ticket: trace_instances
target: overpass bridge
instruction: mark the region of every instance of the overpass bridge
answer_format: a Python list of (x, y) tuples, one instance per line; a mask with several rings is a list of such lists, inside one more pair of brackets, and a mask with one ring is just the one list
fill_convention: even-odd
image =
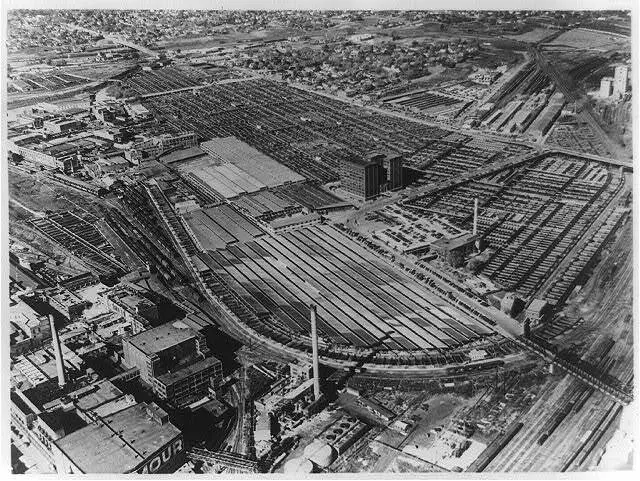
[(620, 160), (593, 154), (575, 151), (561, 148), (554, 147), (547, 151), (550, 155), (559, 154), (585, 159), (623, 168), (633, 171), (633, 164), (632, 160)]
[(152, 50), (148, 48), (125, 39), (119, 36), (115, 35), (109, 35), (102, 32), (91, 29), (77, 25), (73, 24), (67, 24), (62, 26), (72, 30), (79, 30), (84, 31), (90, 33), (94, 35), (101, 35), (104, 39), (109, 40), (116, 44), (125, 46), (136, 50), (149, 56), (153, 57), (157, 56), (159, 52)]
[(105, 36), (105, 39), (111, 40), (113, 42), (120, 45), (126, 46), (133, 49), (137, 50), (146, 55), (153, 57), (159, 55), (159, 52), (155, 51), (143, 46), (127, 40), (121, 37), (117, 36)]
[(632, 161), (622, 160), (618, 160), (593, 154), (578, 152), (566, 149), (556, 148), (549, 149), (540, 149), (534, 152), (530, 152), (481, 166), (461, 174), (454, 178), (439, 182), (426, 186), (410, 189), (408, 195), (402, 202), (409, 202), (421, 197), (459, 186), (482, 177), (494, 174), (503, 170), (516, 167), (530, 162), (534, 162), (550, 155), (564, 155), (587, 160), (594, 161), (617, 167), (621, 167), (624, 169), (633, 170), (633, 166)]
[(595, 389), (612, 398), (617, 402), (624, 405), (630, 404), (633, 399), (632, 395), (623, 390), (604, 381), (595, 376), (586, 369), (569, 360), (563, 358), (547, 347), (530, 339), (522, 338), (517, 338), (515, 341), (532, 352), (542, 357)]
[(547, 151), (539, 151), (532, 153), (528, 153), (500, 160), (499, 161), (484, 165), (461, 174), (454, 178), (417, 188), (411, 190), (404, 202), (412, 201), (418, 198), (462, 185), (473, 180), (530, 162), (538, 160), (548, 155)]

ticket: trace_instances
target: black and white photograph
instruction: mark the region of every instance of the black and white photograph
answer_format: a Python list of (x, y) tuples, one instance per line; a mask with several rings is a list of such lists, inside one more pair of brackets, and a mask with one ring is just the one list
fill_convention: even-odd
[(2, 140), (2, 474), (20, 480), (52, 474), (66, 477), (170, 474), (181, 478), (348, 479), (512, 479), (531, 472), (553, 477), (633, 474), (638, 432), (634, 298), (634, 145), (637, 156), (638, 20), (634, 1), (398, 2), (239, 2), (10, 1), (3, 7)]

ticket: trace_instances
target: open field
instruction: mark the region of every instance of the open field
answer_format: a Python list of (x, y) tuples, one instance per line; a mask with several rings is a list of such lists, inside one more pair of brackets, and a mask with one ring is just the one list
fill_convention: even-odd
[(585, 29), (578, 28), (568, 31), (562, 34), (547, 44), (552, 47), (568, 48), (582, 50), (606, 51), (616, 49), (621, 47), (628, 48), (629, 43), (629, 39), (615, 35), (610, 35), (604, 32), (595, 31)]
[(555, 30), (544, 28), (535, 28), (527, 32), (515, 35), (508, 35), (505, 37), (522, 42), (531, 43), (537, 43), (554, 34), (557, 31)]

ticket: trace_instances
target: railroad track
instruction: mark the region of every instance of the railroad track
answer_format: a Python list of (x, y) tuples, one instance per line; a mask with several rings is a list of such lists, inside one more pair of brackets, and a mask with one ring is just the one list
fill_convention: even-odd
[[(533, 51), (535, 60), (542, 70), (548, 73), (555, 83), (558, 89), (561, 90), (569, 102), (577, 102), (580, 98), (573, 86), (569, 85), (567, 79), (558, 71), (556, 67), (547, 60), (542, 52), (533, 46)], [(591, 127), (593, 132), (600, 138), (603, 144), (607, 147), (610, 152), (618, 157), (621, 152), (621, 150), (604, 131), (593, 116), (587, 105), (587, 109), (578, 115)]]
[[(548, 388), (541, 394), (537, 402), (521, 420), (525, 425), (521, 433), (505, 449), (487, 469), (500, 471), (571, 470), (587, 469), (595, 448), (604, 442), (604, 437), (611, 428), (622, 408), (618, 402), (608, 399), (601, 392), (588, 390), (578, 381), (566, 377), (550, 392)], [(624, 381), (631, 381), (633, 363), (628, 361), (632, 348), (625, 342), (626, 338), (618, 336), (613, 344), (613, 339), (605, 344), (595, 342), (583, 358), (594, 363), (594, 368), (616, 374)], [(633, 270), (630, 262), (625, 262), (625, 269), (619, 276), (618, 280), (603, 303), (596, 317), (589, 322), (598, 326), (599, 331), (614, 334), (619, 328), (620, 323), (624, 318), (615, 312), (621, 300), (620, 294), (626, 289), (627, 295), (631, 296), (631, 281)], [(549, 414), (549, 406), (555, 406), (570, 398), (575, 389), (580, 389), (584, 392), (575, 399), (574, 412), (567, 416), (556, 430), (541, 447), (536, 444), (536, 436), (540, 436), (540, 429)], [(617, 363), (612, 365), (611, 359), (628, 359), (621, 364)], [(616, 261), (620, 262), (621, 258), (616, 255)], [(624, 243), (625, 235), (619, 240)], [(582, 335), (577, 331), (573, 336)], [(630, 297), (624, 301), (629, 304)], [(625, 245), (627, 250), (631, 246)]]
[(564, 462), (559, 470), (563, 472), (570, 471), (577, 471), (584, 467), (584, 463), (593, 452), (595, 448), (602, 439), (604, 435), (622, 411), (622, 407), (614, 403), (605, 412), (604, 416), (602, 416), (594, 427), (588, 435), (582, 443), (570, 453), (568, 459)]

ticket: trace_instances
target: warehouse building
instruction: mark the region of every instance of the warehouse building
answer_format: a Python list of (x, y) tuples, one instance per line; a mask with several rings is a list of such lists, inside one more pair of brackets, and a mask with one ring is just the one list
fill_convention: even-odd
[(94, 273), (90, 272), (86, 272), (70, 277), (59, 282), (59, 285), (69, 291), (74, 292), (84, 288), (98, 284), (100, 281), (98, 277)]
[(14, 357), (40, 347), (43, 343), (51, 338), (51, 332), (48, 317), (40, 315), (19, 296), (16, 296), (9, 299), (8, 318), (10, 326), (10, 354)]
[(80, 128), (81, 124), (77, 120), (73, 119), (59, 118), (50, 119), (44, 120), (43, 125), (44, 129), (49, 133), (59, 134), (73, 131)]
[(553, 125), (555, 121), (560, 115), (565, 102), (563, 94), (558, 91), (551, 96), (547, 105), (533, 122), (530, 127), (528, 133), (537, 137), (542, 137), (548, 132)]
[(439, 257), (449, 264), (454, 267), (458, 267), (462, 266), (466, 257), (474, 251), (478, 236), (470, 234), (464, 234), (455, 238), (444, 237), (437, 240), (431, 245), (432, 249), (437, 253)]
[(342, 188), (348, 192), (367, 200), (377, 197), (381, 192), (400, 189), (403, 185), (403, 168), (401, 155), (385, 151), (374, 151), (363, 159), (356, 156), (351, 156), (340, 163), (338, 170)]
[(199, 396), (206, 394), (210, 387), (216, 388), (222, 380), (222, 363), (214, 357), (206, 357), (209, 352), (204, 335), (181, 321), (176, 321), (143, 332), (123, 340), (124, 365), (129, 368), (137, 367), (140, 372), (140, 378), (153, 389), (157, 396), (178, 406), (182, 406), (194, 401)]
[(54, 288), (50, 288), (45, 291), (46, 298), (49, 305), (66, 317), (68, 319), (73, 321), (81, 317), (85, 309), (88, 305), (88, 303), (72, 292), (62, 287), (59, 286)]
[(348, 192), (367, 200), (377, 197), (380, 192), (380, 167), (377, 161), (373, 160), (368, 161), (352, 157), (341, 162), (339, 169), (339, 175), (341, 183), (341, 187)]
[(607, 98), (611, 96), (613, 92), (614, 82), (614, 77), (602, 77), (600, 85), (600, 98)]
[(525, 313), (526, 318), (531, 321), (531, 326), (534, 327), (539, 325), (549, 319), (549, 318), (552, 313), (552, 307), (543, 299), (536, 299), (538, 298), (532, 300), (530, 304), (527, 307)]
[(184, 446), (182, 434), (169, 420), (168, 414), (155, 404), (140, 403), (104, 417), (96, 416), (93, 422), (72, 433), (54, 441), (53, 448), (56, 469), (59, 474), (112, 473), (124, 474), (129, 473), (143, 474), (148, 473), (170, 473), (182, 464), (184, 457)]
[(134, 335), (156, 325), (159, 321), (158, 306), (134, 290), (126, 287), (119, 286), (107, 292), (105, 301), (107, 306), (111, 311), (120, 315), (131, 324), (131, 330)]
[(52, 169), (59, 169), (66, 173), (74, 172), (80, 168), (80, 161), (77, 154), (78, 150), (76, 146), (62, 145), (50, 146), (47, 144), (34, 144), (21, 139), (13, 139), (8, 141), (8, 151), (20, 156), (23, 160), (37, 164)]
[(404, 186), (403, 169), (403, 165), (402, 156), (397, 154), (390, 154), (385, 157), (384, 162), (384, 167), (387, 173), (388, 189), (393, 191), (400, 189)]
[(624, 65), (615, 66), (614, 75), (613, 94), (620, 97), (624, 96), (627, 90), (628, 86), (628, 67)]
[(26, 389), (15, 388), (11, 391), (10, 410), (12, 424), (50, 464), (53, 469), (57, 467), (55, 442), (93, 423), (98, 419), (107, 417), (137, 404), (133, 396), (123, 394), (110, 380), (101, 381), (81, 387), (72, 391), (61, 387), (56, 382), (50, 382)]

